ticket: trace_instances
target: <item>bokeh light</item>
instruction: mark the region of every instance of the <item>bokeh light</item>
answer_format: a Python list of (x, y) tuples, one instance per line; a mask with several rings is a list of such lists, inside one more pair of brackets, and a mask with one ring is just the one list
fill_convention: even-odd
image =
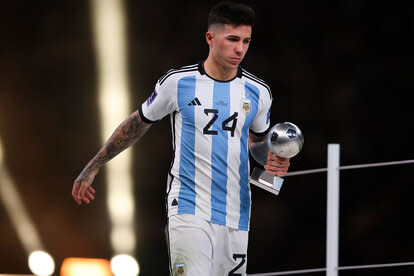
[(60, 276), (112, 276), (110, 265), (109, 261), (105, 259), (93, 258), (68, 258), (63, 261), (61, 269)]
[(113, 272), (115, 276), (137, 276), (139, 273), (139, 266), (137, 261), (132, 256), (124, 254), (119, 254), (121, 255), (114, 256), (111, 260), (111, 264), (112, 272)]
[(42, 251), (38, 250), (40, 251), (33, 251), (29, 256), (28, 261), (29, 267), (32, 273), (39, 276), (48, 276), (53, 274), (55, 269), (55, 264), (53, 258), (46, 252)]

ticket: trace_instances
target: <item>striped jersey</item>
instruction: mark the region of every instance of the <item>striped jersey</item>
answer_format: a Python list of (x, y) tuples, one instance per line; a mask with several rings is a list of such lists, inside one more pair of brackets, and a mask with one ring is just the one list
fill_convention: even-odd
[(259, 136), (266, 134), (269, 127), (270, 110), (272, 101), (271, 93), (269, 87), (261, 80), (239, 67), (237, 75), (234, 79), (227, 81), (218, 81), (206, 74), (202, 63), (168, 71), (157, 83), (154, 91), (139, 109), (140, 115), (145, 122), (152, 123), (162, 119), (165, 115), (170, 115), (172, 131), (174, 157), (170, 172), (170, 182), (167, 189), (168, 216), (179, 214), (192, 214), (217, 224), (224, 225), (235, 229), (248, 230), (250, 217), (251, 195), (249, 183), (249, 165), (248, 142), (249, 131)]

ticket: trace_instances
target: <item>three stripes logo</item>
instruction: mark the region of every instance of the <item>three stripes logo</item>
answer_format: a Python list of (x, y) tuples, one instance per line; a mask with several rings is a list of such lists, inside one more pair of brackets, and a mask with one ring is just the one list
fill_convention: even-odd
[(192, 106), (201, 106), (201, 104), (198, 98), (196, 97), (187, 105)]

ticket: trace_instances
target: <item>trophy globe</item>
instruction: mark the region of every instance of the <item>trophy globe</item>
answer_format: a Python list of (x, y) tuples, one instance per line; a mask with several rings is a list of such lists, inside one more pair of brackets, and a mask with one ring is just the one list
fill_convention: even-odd
[(284, 123), (279, 123), (272, 127), (268, 135), (267, 140), (268, 146), (270, 151), (274, 152), (277, 156), (285, 158), (291, 158), (298, 154), (302, 148), (304, 143), (304, 139), (303, 135), (301, 131), (295, 124), (288, 122), (282, 122)]

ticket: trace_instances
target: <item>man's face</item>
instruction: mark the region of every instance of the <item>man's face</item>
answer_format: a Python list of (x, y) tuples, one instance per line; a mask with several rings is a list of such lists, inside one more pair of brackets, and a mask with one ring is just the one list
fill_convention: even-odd
[(251, 39), (252, 27), (247, 25), (242, 25), (236, 26), (232, 25), (224, 24), (224, 28), (222, 27), (213, 27), (209, 33), (211, 34), (211, 40), (207, 33), (207, 41), (210, 47), (210, 52), (215, 62), (222, 66), (223, 68), (232, 70), (237, 68), (245, 56), (250, 44)]

